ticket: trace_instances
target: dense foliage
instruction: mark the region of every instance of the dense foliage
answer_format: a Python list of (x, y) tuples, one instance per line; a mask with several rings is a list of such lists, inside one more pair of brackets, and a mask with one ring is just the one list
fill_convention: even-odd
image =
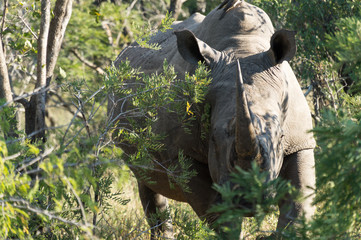
[[(105, 1), (79, 0), (73, 2), (72, 15), (68, 25), (54, 73), (52, 85), (47, 86), (47, 140), (35, 140), (25, 132), (25, 116), (22, 99), (28, 99), (37, 81), (37, 56), (40, 47), (38, 40), (41, 27), (42, 12), (41, 5), (45, 1), (3, 1), (1, 7), (1, 37), (15, 103), (0, 100), (0, 200), (1, 204), (0, 225), (0, 238), (39, 239), (111, 239), (146, 238), (149, 228), (143, 219), (134, 217), (126, 210), (131, 197), (126, 195), (125, 188), (136, 188), (126, 164), (151, 167), (147, 150), (160, 150), (162, 137), (152, 134), (151, 125), (159, 108), (166, 108), (170, 111), (178, 112), (185, 129), (189, 128), (196, 118), (202, 119), (203, 134), (207, 134), (209, 108), (201, 104), (209, 83), (207, 70), (201, 64), (194, 75), (187, 75), (185, 82), (178, 82), (173, 69), (165, 61), (163, 73), (147, 76), (125, 64), (118, 68), (112, 67), (112, 62), (123, 48), (135, 41), (147, 47), (147, 40), (158, 28), (167, 29), (173, 21), (167, 11), (170, 1)], [(304, 0), (287, 1), (253, 0), (253, 4), (259, 6), (269, 14), (276, 27), (297, 30), (298, 53), (292, 64), (309, 100), (316, 126), (314, 130), (318, 145), (316, 151), (317, 189), (315, 202), (319, 209), (313, 221), (309, 223), (302, 222), (282, 234), (287, 239), (360, 239), (361, 223), (360, 215), (361, 197), (360, 180), (361, 158), (361, 5), (359, 1), (349, 0), (308, 1)], [(227, 185), (214, 187), (222, 194), (225, 204), (215, 206), (213, 210), (221, 214), (220, 222), (232, 222), (240, 226), (240, 218), (248, 214), (250, 210), (240, 211), (237, 207), (237, 197), (255, 199), (256, 218), (243, 224), (248, 238), (265, 235), (262, 225), (277, 213), (276, 201), (286, 193), (296, 194), (289, 184), (280, 179), (265, 185), (261, 184), (265, 176), (254, 166), (248, 173), (240, 170), (233, 174), (233, 185), (240, 186), (236, 190)], [(126, 156), (107, 139), (112, 125), (105, 117), (106, 95), (109, 89), (118, 91), (126, 97), (131, 96), (138, 115), (147, 117), (147, 122), (140, 125), (134, 121), (134, 131), (122, 130), (122, 137), (137, 144), (140, 151), (133, 156)], [(222, 230), (229, 235), (218, 236), (199, 220), (193, 220), (194, 214), (188, 209), (177, 206), (171, 209), (174, 224), (177, 228), (176, 237), (180, 239), (210, 239), (239, 234), (232, 228)], [(191, 1), (185, 1), (179, 19), (185, 18), (195, 11), (209, 12), (221, 1)], [(185, 186), (193, 172), (187, 171), (189, 164), (180, 151), (180, 159), (184, 159), (181, 173), (176, 173), (174, 165), (167, 168), (171, 181)], [(142, 79), (139, 83), (144, 87), (137, 90), (124, 88), (123, 81), (130, 77)], [(266, 191), (271, 198), (264, 199), (260, 196)]]

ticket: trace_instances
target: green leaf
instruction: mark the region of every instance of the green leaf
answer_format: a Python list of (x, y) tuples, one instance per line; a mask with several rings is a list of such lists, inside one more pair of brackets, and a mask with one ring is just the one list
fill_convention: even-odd
[(63, 70), (60, 66), (59, 69), (59, 73), (62, 78), (66, 78), (67, 74), (66, 74), (65, 70)]
[(33, 145), (29, 143), (27, 144), (28, 148), (27, 154), (29, 155), (33, 155), (32, 154), (37, 156), (38, 154), (39, 156), (40, 150), (40, 149)]
[(97, 17), (101, 16), (100, 12), (99, 11), (95, 9), (91, 9), (89, 13), (89, 14), (95, 16), (99, 16)]

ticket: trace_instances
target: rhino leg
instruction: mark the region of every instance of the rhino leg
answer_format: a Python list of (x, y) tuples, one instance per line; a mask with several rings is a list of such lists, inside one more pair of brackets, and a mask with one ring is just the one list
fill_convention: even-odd
[(217, 193), (212, 187), (213, 182), (210, 176), (209, 171), (208, 165), (194, 160), (191, 167), (190, 171), (195, 169), (197, 175), (191, 178), (187, 184), (188, 188), (188, 191), (183, 191), (186, 201), (192, 208), (196, 213), (202, 220), (206, 220), (211, 226), (217, 216), (207, 213), (212, 204), (216, 202)]
[(160, 194), (153, 191), (143, 184), (138, 181), (139, 194), (147, 220), (151, 228), (151, 239), (156, 239), (163, 234), (163, 237), (173, 239), (173, 228), (171, 219), (169, 218), (168, 209), (168, 203), (167, 198)]
[(291, 183), (303, 194), (301, 195), (305, 197), (303, 201), (299, 202), (295, 202), (290, 198), (285, 199), (279, 203), (280, 213), (278, 221), (277, 230), (281, 231), (286, 227), (291, 224), (292, 225), (294, 219), (304, 216), (306, 220), (310, 220), (313, 215), (315, 211), (315, 206), (312, 205), (313, 200), (314, 196), (315, 182), (315, 165), (313, 149), (308, 149), (297, 152), (285, 157), (284, 161), (284, 165), (281, 172), (281, 177), (291, 181)]
[[(191, 178), (187, 185), (189, 187), (189, 191), (184, 191), (184, 195), (187, 201), (199, 217), (201, 219), (206, 221), (218, 234), (218, 235), (224, 237), (221, 239), (237, 239), (233, 236), (228, 236), (227, 233), (223, 232), (221, 227), (213, 225), (219, 216), (217, 213), (210, 213), (209, 210), (212, 205), (222, 201), (220, 194), (213, 189), (213, 182), (209, 172), (209, 166), (206, 164), (197, 161), (193, 161), (191, 168), (197, 172), (197, 175)], [(225, 223), (221, 226), (226, 226), (232, 229), (241, 229), (242, 221), (238, 222), (233, 222)], [(239, 239), (243, 239), (240, 234)]]

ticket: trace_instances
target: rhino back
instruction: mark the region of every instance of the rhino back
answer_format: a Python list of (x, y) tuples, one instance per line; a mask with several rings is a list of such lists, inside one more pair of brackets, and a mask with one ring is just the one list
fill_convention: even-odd
[(168, 30), (164, 32), (159, 31), (155, 36), (153, 36), (149, 42), (149, 44), (158, 44), (162, 48), (159, 50), (155, 50), (139, 46), (136, 42), (131, 45), (122, 51), (117, 58), (113, 64), (117, 67), (123, 61), (128, 60), (133, 68), (140, 68), (144, 73), (148, 74), (162, 71), (163, 65), (164, 60), (167, 59), (168, 63), (174, 65), (176, 72), (183, 73), (189, 68), (189, 64), (185, 62), (178, 52), (177, 47), (176, 38), (173, 31), (184, 29), (195, 30), (199, 24), (203, 21), (204, 17), (202, 14), (196, 13), (189, 18), (181, 22), (176, 22), (172, 25), (172, 29)]
[(266, 13), (257, 7), (243, 1), (242, 4), (231, 8), (225, 15), (223, 9), (215, 9), (206, 16), (198, 13), (194, 14), (189, 18), (181, 22), (177, 22), (172, 25), (172, 29), (165, 32), (159, 32), (151, 38), (150, 43), (156, 43), (161, 46), (161, 50), (153, 50), (141, 47), (136, 43), (134, 43), (120, 53), (115, 62), (116, 67), (122, 61), (128, 59), (132, 67), (141, 67), (145, 73), (152, 73), (162, 71), (164, 58), (171, 64), (175, 66), (175, 70), (182, 76), (185, 71), (192, 72), (192, 67), (182, 59), (177, 49), (176, 38), (173, 32), (177, 30), (187, 29), (193, 32), (195, 36), (217, 50), (235, 54), (238, 57), (244, 57), (269, 50), (270, 44), (270, 39), (274, 31), (271, 21)]

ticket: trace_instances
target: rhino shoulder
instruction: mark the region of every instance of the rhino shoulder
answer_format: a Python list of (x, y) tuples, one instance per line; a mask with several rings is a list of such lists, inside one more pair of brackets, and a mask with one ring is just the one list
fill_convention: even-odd
[(288, 155), (301, 150), (308, 149), (312, 149), (315, 147), (316, 143), (312, 133), (310, 131), (313, 129), (311, 113), (307, 101), (295, 76), (291, 68), (287, 62), (282, 63), (288, 82), (288, 105), (287, 116), (284, 123), (284, 150), (286, 155)]

